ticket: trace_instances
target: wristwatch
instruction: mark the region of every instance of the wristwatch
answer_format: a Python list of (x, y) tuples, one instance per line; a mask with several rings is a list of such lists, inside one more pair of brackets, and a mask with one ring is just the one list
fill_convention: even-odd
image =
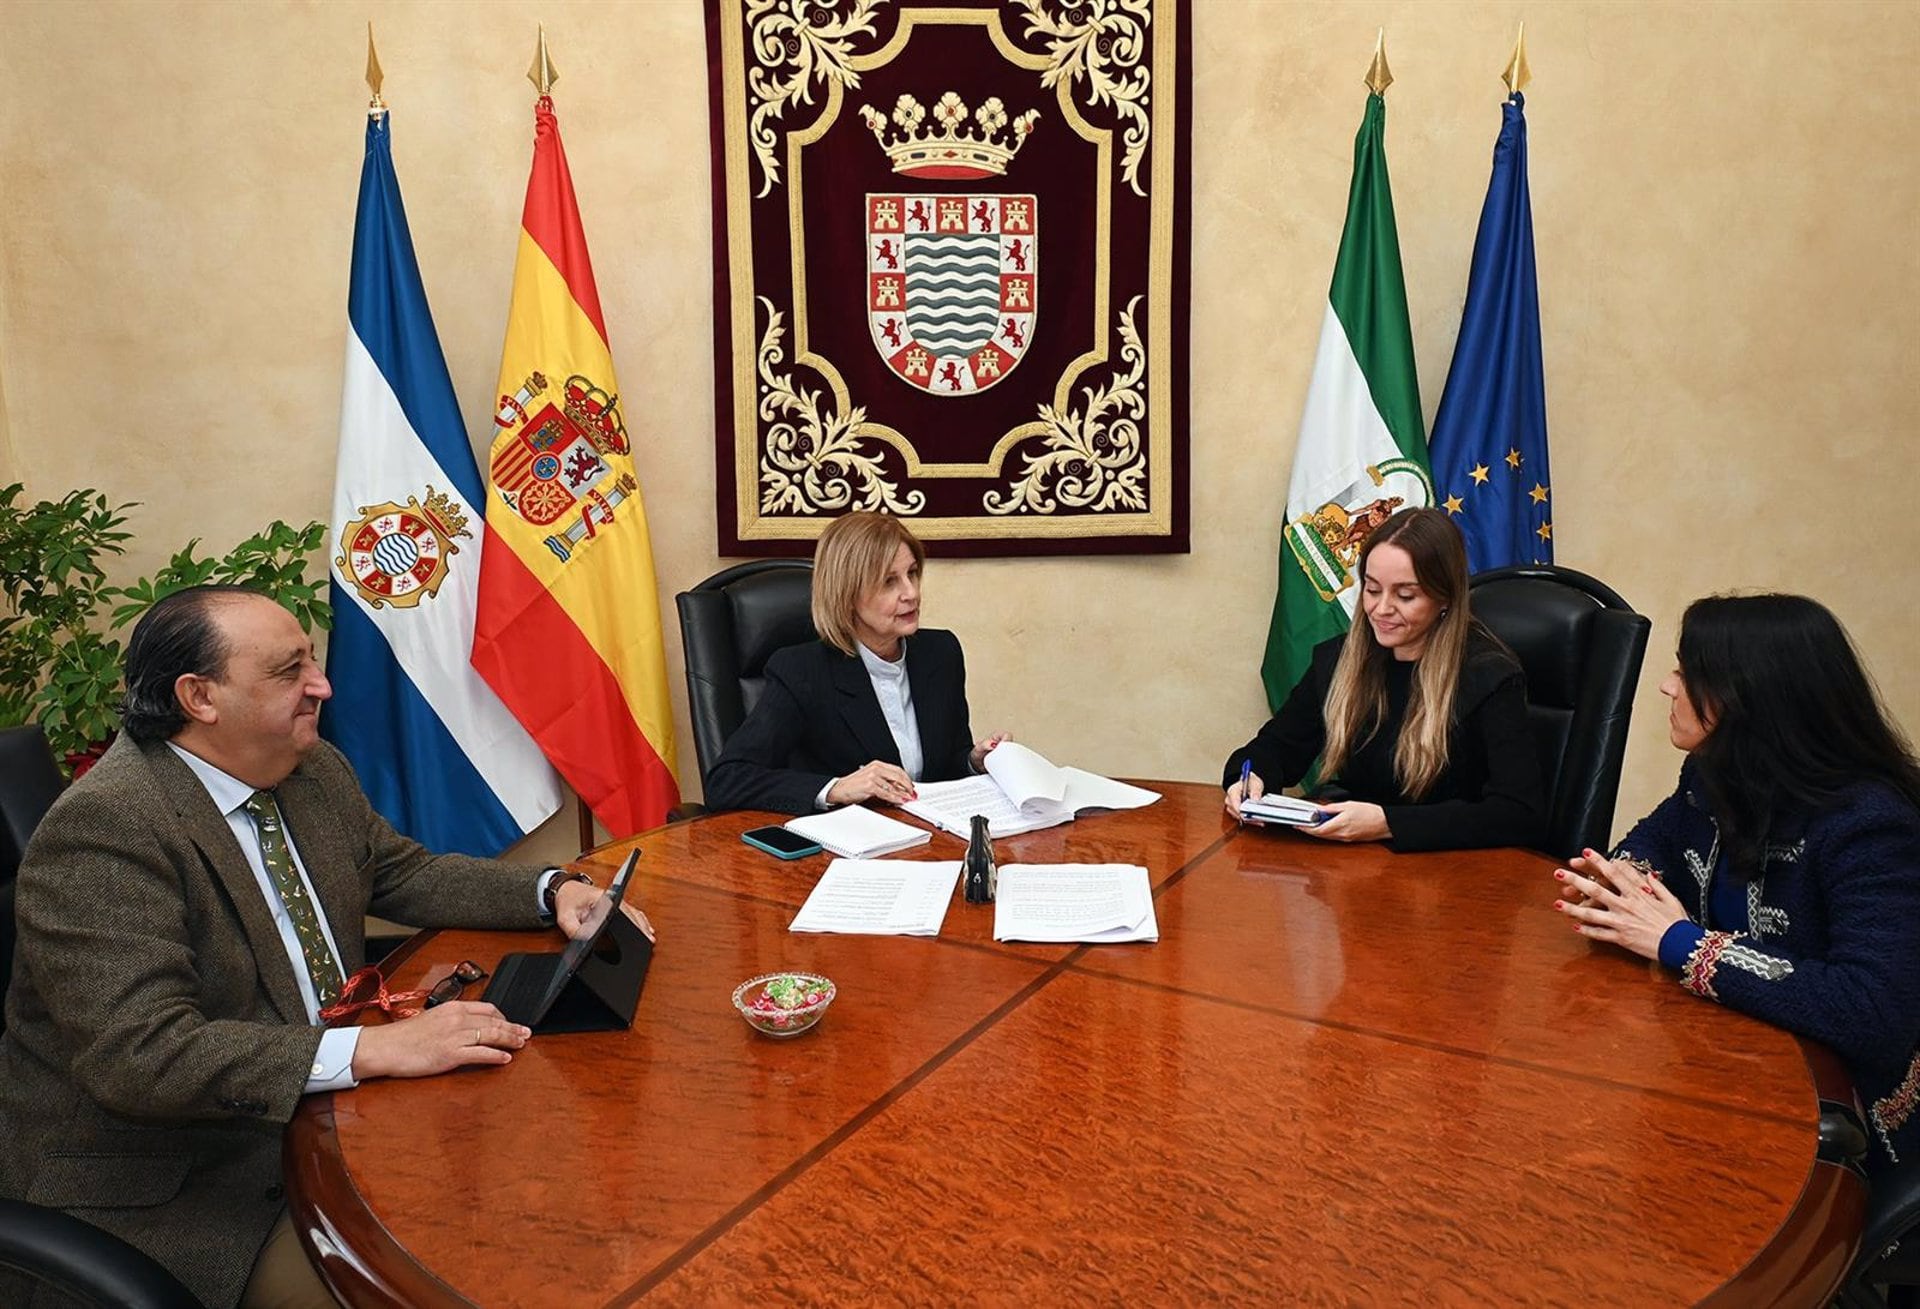
[(557, 892), (562, 885), (571, 882), (581, 882), (591, 886), (596, 886), (591, 877), (577, 871), (563, 869), (557, 871), (549, 880), (543, 894), (544, 913), (549, 918), (556, 916)]

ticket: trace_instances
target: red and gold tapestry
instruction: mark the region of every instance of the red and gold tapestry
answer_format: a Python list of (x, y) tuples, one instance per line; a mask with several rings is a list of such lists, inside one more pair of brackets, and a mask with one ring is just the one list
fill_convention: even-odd
[(714, 146), (718, 546), (724, 555), (805, 554), (830, 519), (855, 507), (897, 513), (943, 555), (1181, 552), (1188, 550), (1187, 325), (1189, 210), (1189, 13), (1181, 0), (707, 0)]

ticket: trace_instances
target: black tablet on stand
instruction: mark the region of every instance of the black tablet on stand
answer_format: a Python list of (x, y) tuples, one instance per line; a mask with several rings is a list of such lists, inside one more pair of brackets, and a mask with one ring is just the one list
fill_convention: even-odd
[(503, 957), (481, 998), (495, 1005), (508, 1020), (531, 1028), (537, 1034), (617, 1030), (631, 1025), (652, 955), (653, 943), (619, 908), (641, 851), (630, 851), (607, 890), (591, 907), (585, 930), (560, 952), (515, 952)]

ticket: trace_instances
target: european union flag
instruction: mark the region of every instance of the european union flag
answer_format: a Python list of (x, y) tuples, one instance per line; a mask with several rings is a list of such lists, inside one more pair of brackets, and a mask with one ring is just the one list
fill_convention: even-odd
[(1553, 562), (1551, 495), (1539, 311), (1528, 177), (1524, 98), (1516, 92), (1506, 102), (1475, 245), (1460, 332), (1430, 441), (1431, 466), (1440, 502), (1463, 532), (1473, 572), (1522, 563)]

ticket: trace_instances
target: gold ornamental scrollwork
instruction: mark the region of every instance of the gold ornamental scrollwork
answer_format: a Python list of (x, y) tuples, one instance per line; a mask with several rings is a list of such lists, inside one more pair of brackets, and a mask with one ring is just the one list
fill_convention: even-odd
[(1151, 71), (1138, 65), (1149, 44), (1146, 29), (1151, 23), (1151, 0), (1074, 0), (1069, 6), (1075, 17), (1062, 17), (1053, 11), (1062, 8), (1061, 0), (1009, 0), (1027, 13), (1026, 37), (1044, 36), (1051, 63), (1042, 75), (1042, 87), (1052, 88), (1063, 79), (1070, 83), (1084, 76), (1089, 104), (1109, 103), (1127, 124), (1123, 137), (1122, 177), (1138, 197), (1147, 196), (1137, 176), (1152, 131), (1148, 109)]
[(849, 509), (886, 510), (902, 515), (919, 514), (925, 507), (926, 495), (917, 489), (903, 496), (895, 482), (885, 476), (881, 460), (863, 449), (867, 442), (855, 434), (865, 421), (865, 406), (851, 406), (842, 414), (822, 411), (819, 392), (796, 388), (790, 374), (776, 371), (784, 360), (782, 315), (765, 296), (756, 298), (767, 310), (769, 320), (758, 347), (757, 369), (762, 383), (757, 413), (765, 427), (761, 474), (760, 513), (808, 514)]
[(763, 198), (779, 183), (778, 138), (771, 121), (781, 117), (786, 107), (812, 103), (815, 84), (835, 83), (844, 91), (860, 85), (859, 73), (851, 67), (854, 39), (860, 35), (875, 36), (873, 13), (887, 0), (855, 0), (844, 15), (839, 12), (842, 0), (748, 0), (745, 16), (751, 48), (759, 65), (748, 70), (748, 83), (753, 103), (749, 137), (764, 178), (756, 198)]
[(990, 490), (981, 498), (987, 511), (998, 516), (1024, 511), (1047, 515), (1062, 507), (1104, 512), (1117, 508), (1138, 511), (1148, 507), (1142, 484), (1148, 470), (1139, 423), (1147, 414), (1145, 387), (1146, 352), (1134, 319), (1141, 296), (1136, 294), (1119, 316), (1120, 355), (1127, 372), (1112, 378), (1108, 386), (1085, 388), (1086, 410), (1060, 412), (1043, 403), (1038, 412), (1049, 433), (1041, 440), (1046, 453), (1025, 456), (1021, 475), (1004, 496)]

